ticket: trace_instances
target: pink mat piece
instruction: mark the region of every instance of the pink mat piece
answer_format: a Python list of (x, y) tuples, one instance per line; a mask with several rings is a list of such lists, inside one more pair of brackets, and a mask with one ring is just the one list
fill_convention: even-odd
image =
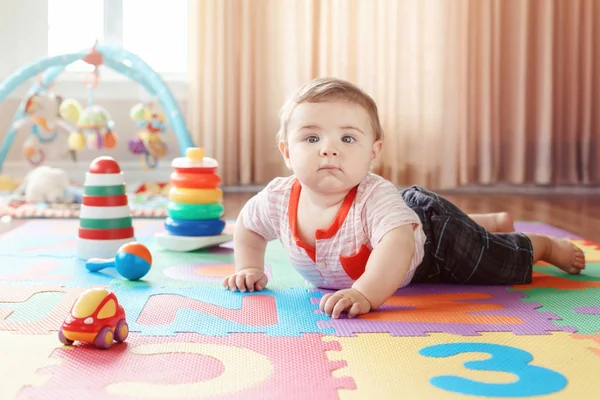
[(56, 349), (52, 357), (63, 360), (58, 365), (42, 369), (40, 373), (50, 376), (48, 384), (38, 388), (25, 388), (17, 399), (111, 399), (120, 400), (133, 399), (141, 392), (154, 393), (153, 398), (177, 398), (196, 399), (255, 399), (272, 400), (338, 399), (338, 389), (355, 389), (354, 383), (350, 377), (333, 377), (332, 372), (347, 365), (344, 361), (329, 361), (327, 353), (341, 351), (339, 343), (323, 341), (321, 335), (311, 334), (300, 338), (280, 337), (266, 337), (260, 334), (233, 334), (227, 337), (211, 337), (194, 334), (181, 334), (175, 337), (144, 337), (132, 334), (126, 343), (114, 346), (110, 351), (99, 351), (85, 344), (74, 349)]

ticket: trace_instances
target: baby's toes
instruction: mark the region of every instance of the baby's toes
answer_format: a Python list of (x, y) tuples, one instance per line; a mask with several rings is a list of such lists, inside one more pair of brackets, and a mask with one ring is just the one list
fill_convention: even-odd
[(568, 273), (571, 274), (580, 274), (581, 270), (581, 268), (576, 266), (575, 262), (574, 264), (563, 269)]
[(575, 250), (574, 261), (573, 265), (581, 269), (585, 268), (585, 255), (583, 251), (578, 247), (576, 247)]
[(573, 263), (573, 267), (575, 267), (579, 269), (585, 269), (586, 265), (585, 260), (584, 258), (575, 258), (574, 262)]

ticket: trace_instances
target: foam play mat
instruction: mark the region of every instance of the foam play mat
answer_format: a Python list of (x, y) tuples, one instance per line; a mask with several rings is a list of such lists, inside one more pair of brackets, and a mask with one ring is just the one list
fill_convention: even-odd
[[(153, 245), (153, 234), (163, 230), (162, 220), (134, 219), (136, 238), (152, 250), (153, 266), (141, 282), (126, 281), (113, 268), (91, 273), (74, 257), (78, 220), (31, 220), (0, 237), (0, 399), (367, 399), (476, 399), (480, 398), (585, 399), (600, 398), (598, 375), (600, 368), (600, 245), (538, 222), (517, 224), (520, 230), (554, 234), (576, 242), (586, 253), (588, 266), (582, 275), (572, 277), (549, 265), (536, 265), (533, 284), (510, 287), (502, 286), (412, 285), (399, 291), (379, 310), (351, 319), (332, 320), (318, 311), (318, 301), (326, 292), (309, 287), (290, 266), (278, 242), (269, 243), (265, 267), (270, 280), (266, 291), (251, 293), (233, 293), (222, 288), (221, 279), (233, 271), (233, 253), (228, 245), (192, 253), (170, 253)], [(103, 350), (87, 344), (62, 345), (57, 332), (79, 294), (93, 286), (111, 287), (125, 310), (130, 332), (126, 341)]]

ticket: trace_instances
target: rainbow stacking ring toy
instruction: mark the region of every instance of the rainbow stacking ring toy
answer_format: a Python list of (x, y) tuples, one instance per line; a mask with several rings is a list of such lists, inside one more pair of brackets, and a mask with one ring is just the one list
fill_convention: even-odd
[(164, 221), (165, 231), (155, 235), (155, 239), (158, 245), (168, 250), (175, 251), (191, 251), (224, 243), (232, 240), (232, 235), (223, 233), (225, 222), (222, 218), (224, 210), (222, 203), (223, 193), (220, 188), (221, 178), (217, 173), (218, 163), (215, 159), (204, 156), (204, 149), (195, 147), (187, 149), (186, 156), (174, 159), (171, 166), (173, 170), (170, 180), (169, 202), (167, 206), (168, 218)]

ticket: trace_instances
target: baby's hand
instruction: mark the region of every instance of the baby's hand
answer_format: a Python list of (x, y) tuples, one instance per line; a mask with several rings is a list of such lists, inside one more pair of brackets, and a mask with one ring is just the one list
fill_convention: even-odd
[(344, 289), (331, 294), (331, 293), (324, 295), (320, 302), (320, 308), (325, 314), (334, 318), (338, 318), (343, 311), (348, 311), (348, 317), (352, 318), (357, 315), (367, 313), (371, 310), (371, 304), (365, 296), (356, 289)]
[(224, 279), (223, 284), (224, 287), (232, 291), (236, 291), (238, 288), (241, 292), (245, 292), (248, 290), (249, 292), (260, 291), (266, 286), (268, 279), (262, 268), (246, 268), (229, 276)]

